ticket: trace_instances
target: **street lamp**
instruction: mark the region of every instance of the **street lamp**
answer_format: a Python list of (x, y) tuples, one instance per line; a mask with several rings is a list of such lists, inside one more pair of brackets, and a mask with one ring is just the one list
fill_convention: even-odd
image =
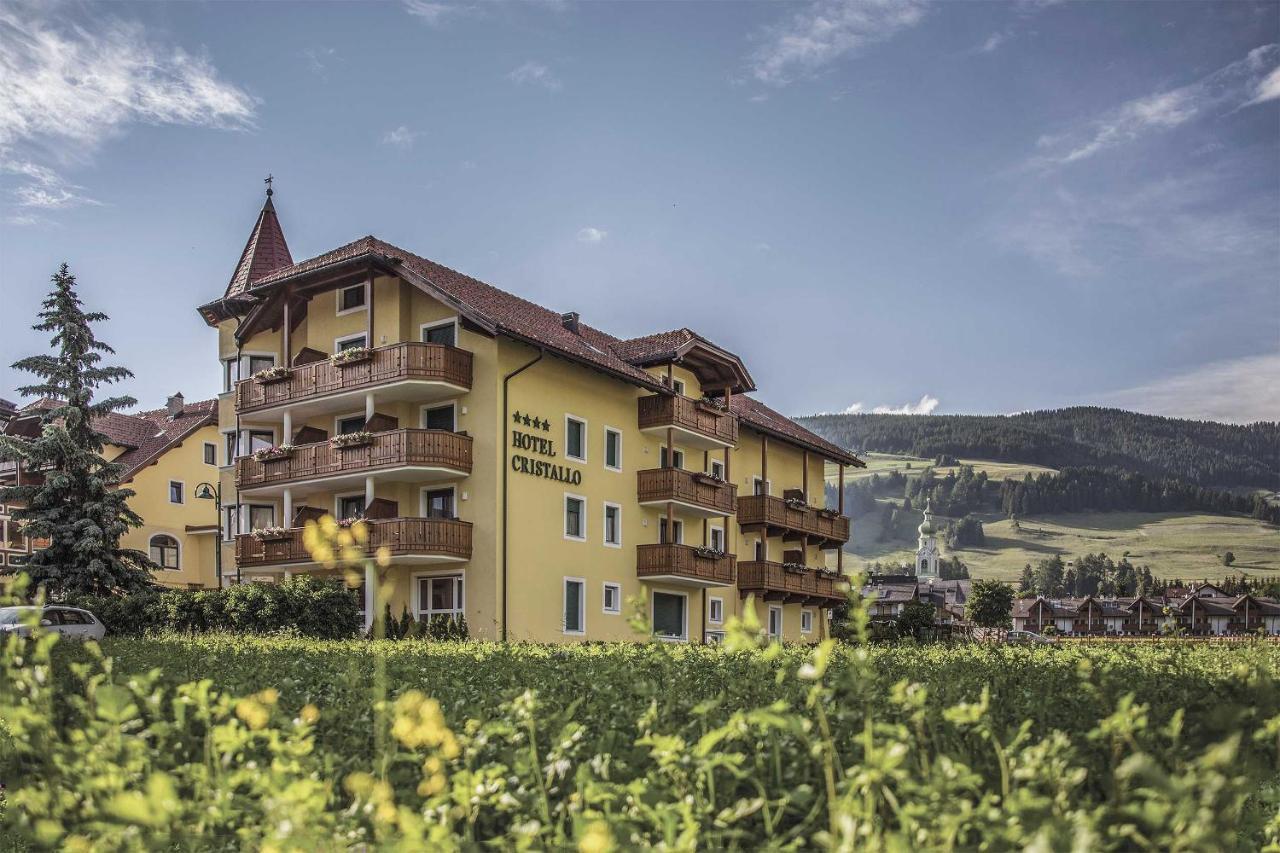
[(215, 510), (217, 521), (217, 530), (215, 542), (215, 569), (218, 589), (222, 589), (223, 585), (222, 558), (222, 527), (223, 523), (222, 514), (221, 489), (220, 484), (216, 486), (207, 482), (201, 482), (195, 489), (195, 497), (199, 499), (212, 499), (215, 503)]

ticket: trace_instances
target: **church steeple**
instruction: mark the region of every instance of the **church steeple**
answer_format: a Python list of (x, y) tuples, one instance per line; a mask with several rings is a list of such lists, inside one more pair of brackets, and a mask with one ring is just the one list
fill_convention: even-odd
[(228, 285), (225, 296), (231, 297), (246, 291), (254, 281), (275, 270), (293, 264), (292, 259), (272, 201), (273, 190), (271, 185), (274, 179), (269, 175), (264, 181), (267, 185), (265, 202)]
[(918, 541), (919, 545), (916, 557), (916, 574), (919, 579), (936, 579), (939, 575), (939, 551), (936, 538), (936, 528), (933, 521), (931, 496), (927, 501), (923, 514), (923, 519), (918, 529), (919, 537)]

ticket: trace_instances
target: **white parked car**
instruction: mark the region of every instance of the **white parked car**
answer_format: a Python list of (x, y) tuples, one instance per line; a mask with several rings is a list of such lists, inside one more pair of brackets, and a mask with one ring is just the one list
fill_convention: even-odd
[(83, 609), (60, 606), (46, 606), (42, 608), (31, 606), (13, 606), (0, 608), (0, 633), (15, 633), (25, 636), (30, 634), (31, 615), (40, 610), (39, 624), (47, 630), (56, 632), (64, 637), (83, 640), (87, 639), (100, 640), (106, 635), (105, 626), (90, 612)]
[(1045, 636), (1034, 632), (1021, 630), (1010, 631), (1007, 635), (1007, 642), (1014, 643), (1049, 644), (1057, 642), (1055, 638)]

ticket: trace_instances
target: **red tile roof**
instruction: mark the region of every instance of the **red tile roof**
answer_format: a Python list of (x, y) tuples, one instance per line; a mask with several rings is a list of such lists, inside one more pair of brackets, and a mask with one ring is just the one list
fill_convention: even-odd
[(226, 290), (225, 297), (235, 296), (243, 292), (252, 284), (275, 270), (292, 265), (293, 261), (269, 193), (267, 198), (234, 271)]
[[(369, 235), (316, 257), (268, 271), (251, 279), (247, 293), (258, 294), (283, 281), (340, 264), (363, 259), (391, 261), (444, 294), (461, 312), (492, 327), (494, 331), (523, 340), (656, 391), (663, 389), (658, 379), (635, 365), (645, 363), (694, 339), (716, 346), (689, 328), (623, 340), (579, 321), (576, 332), (564, 327), (561, 314)], [(819, 453), (828, 458), (860, 467), (863, 463), (851, 454), (748, 396), (734, 395), (731, 410), (750, 426)]]

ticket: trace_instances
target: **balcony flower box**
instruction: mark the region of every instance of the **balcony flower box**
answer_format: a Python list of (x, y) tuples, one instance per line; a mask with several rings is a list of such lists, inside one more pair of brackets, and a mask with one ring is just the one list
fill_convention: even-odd
[(292, 456), (294, 449), (293, 445), (284, 444), (279, 446), (259, 449), (253, 453), (253, 458), (256, 462), (263, 463), (278, 461), (286, 459)]
[(785, 571), (792, 574), (807, 574), (810, 570), (807, 566), (802, 563), (787, 562), (782, 564)]
[(286, 365), (276, 365), (260, 371), (253, 375), (253, 379), (260, 384), (270, 384), (286, 380), (292, 376), (292, 370)]
[(719, 560), (725, 557), (726, 552), (707, 547), (698, 547), (694, 549), (694, 553), (697, 558), (712, 560)]
[(351, 347), (332, 354), (329, 359), (332, 364), (339, 367), (343, 367), (365, 362), (372, 358), (372, 350), (367, 347)]
[(359, 432), (346, 433), (333, 436), (330, 440), (330, 445), (339, 450), (356, 448), (370, 445), (374, 439), (374, 434), (367, 431), (357, 431)]
[(834, 519), (839, 517), (840, 513), (836, 510), (824, 507), (817, 510), (817, 513), (824, 518)]
[(789, 499), (785, 499), (785, 503), (788, 508), (802, 511), (810, 509), (805, 500), (797, 498), (791, 498)]
[(725, 414), (726, 410), (722, 398), (703, 397), (697, 401), (696, 405), (701, 409), (716, 414)]
[(348, 529), (359, 522), (364, 521), (364, 516), (353, 516), (336, 521), (339, 528)]
[(723, 478), (710, 473), (696, 472), (693, 475), (694, 480), (699, 483), (718, 486), (724, 485), (726, 481)]
[(277, 526), (261, 528), (252, 531), (252, 536), (256, 541), (263, 542), (279, 541), (291, 538), (291, 532), (289, 528)]

